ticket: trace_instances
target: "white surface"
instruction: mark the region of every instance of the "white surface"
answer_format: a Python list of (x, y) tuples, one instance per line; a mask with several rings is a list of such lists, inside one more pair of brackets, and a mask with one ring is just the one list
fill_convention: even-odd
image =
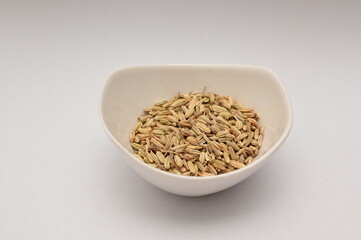
[[(361, 50), (360, 3), (356, 1), (263, 1), (207, 1), (206, 5), (198, 1), (111, 1), (17, 1), (3, 0), (0, 6), (0, 239), (125, 239), (136, 238), (159, 239), (192, 237), (196, 239), (230, 239), (240, 236), (246, 239), (361, 239), (360, 140), (358, 131), (360, 124)], [(256, 174), (233, 188), (215, 195), (199, 198), (187, 198), (175, 196), (158, 189), (139, 177), (120, 160), (118, 151), (104, 134), (98, 118), (98, 100), (103, 84), (111, 72), (123, 66), (154, 63), (218, 63), (263, 65), (274, 69), (285, 85), (293, 104), (294, 114), (294, 127), (289, 138), (269, 164)]]
[[(106, 132), (119, 149), (121, 158), (125, 161), (142, 177), (156, 186), (171, 193), (186, 196), (199, 196), (206, 195), (221, 191), (231, 187), (252, 175), (268, 162), (270, 158), (286, 139), (290, 132), (292, 121), (292, 112), (289, 99), (281, 82), (272, 70), (263, 67), (234, 65), (149, 65), (121, 69), (112, 74), (106, 83), (101, 97), (100, 112), (102, 123)], [(205, 85), (209, 92), (216, 92), (222, 95), (231, 95), (234, 99), (241, 100), (247, 107), (252, 106), (261, 117), (260, 124), (267, 129), (264, 136), (262, 146), (259, 153), (251, 165), (234, 172), (210, 177), (197, 178), (186, 176), (181, 176), (160, 170), (143, 163), (132, 155), (133, 150), (129, 142), (129, 133), (134, 129), (135, 121), (142, 111), (156, 102), (171, 98), (181, 92), (202, 91)]]

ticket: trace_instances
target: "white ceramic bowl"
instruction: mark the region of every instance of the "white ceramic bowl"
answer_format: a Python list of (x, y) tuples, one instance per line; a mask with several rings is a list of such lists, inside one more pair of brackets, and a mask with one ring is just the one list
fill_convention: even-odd
[[(166, 191), (176, 194), (187, 196), (201, 196), (217, 192), (228, 188), (240, 182), (254, 173), (264, 165), (272, 154), (277, 150), (287, 137), (290, 131), (292, 123), (292, 114), (291, 105), (284, 88), (281, 82), (272, 70), (263, 67), (235, 65), (155, 65), (125, 68), (113, 73), (107, 81), (102, 94), (100, 108), (101, 121), (107, 134), (120, 150), (120, 159), (126, 161), (134, 171), (154, 185)], [(141, 114), (143, 109), (161, 100), (168, 99), (180, 92), (202, 91), (206, 85), (206, 92), (212, 92), (224, 95), (229, 95), (238, 100), (242, 101), (246, 106), (252, 107), (261, 115), (260, 124), (265, 127), (264, 141), (259, 154), (252, 164), (242, 169), (221, 175), (208, 177), (198, 177), (180, 176), (156, 169), (138, 160), (131, 154), (132, 150), (129, 141), (129, 133), (135, 125), (137, 117)]]

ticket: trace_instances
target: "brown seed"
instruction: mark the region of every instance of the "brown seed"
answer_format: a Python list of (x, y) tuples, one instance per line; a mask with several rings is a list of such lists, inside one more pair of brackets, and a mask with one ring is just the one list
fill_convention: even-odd
[(167, 119), (170, 120), (172, 122), (177, 123), (178, 121), (178, 119), (173, 116), (169, 115), (168, 114)]
[(195, 163), (200, 171), (205, 172), (206, 170), (205, 166), (204, 166), (201, 162), (197, 161)]
[(190, 154), (183, 154), (182, 157), (187, 160), (190, 160), (195, 158), (194, 155)]
[(159, 141), (154, 138), (151, 138), (150, 141), (153, 145), (160, 148), (164, 148), (164, 145), (159, 142)]
[(195, 110), (193, 106), (192, 108), (190, 108), (186, 111), (184, 115), (186, 119), (190, 117), (194, 114)]
[(220, 104), (224, 107), (228, 109), (232, 108), (231, 107), (231, 106), (228, 101), (227, 99), (223, 98), (219, 100)]
[(226, 169), (225, 166), (222, 165), (217, 163), (213, 163), (214, 168), (216, 169), (225, 170)]
[(245, 167), (246, 166), (242, 163), (237, 161), (231, 160), (230, 165), (235, 168), (237, 169)]
[(132, 145), (133, 149), (138, 150), (142, 149), (144, 146), (141, 145), (136, 143), (131, 143), (131, 147)]
[(212, 107), (211, 107), (214, 112), (218, 112), (218, 113), (222, 112), (226, 112), (227, 110), (224, 108), (218, 105), (212, 105)]
[(233, 105), (234, 106), (236, 106), (234, 107), (240, 110), (244, 109), (245, 108), (243, 104), (241, 102), (237, 101), (235, 101)]
[(223, 137), (227, 135), (228, 133), (229, 135), (229, 131), (227, 129), (222, 131), (221, 131), (216, 134), (217, 137)]
[(207, 124), (211, 124), (211, 122), (209, 118), (205, 115), (202, 115), (198, 118), (200, 118), (206, 122)]
[(224, 159), (226, 163), (230, 163), (230, 159), (228, 154), (226, 152), (222, 153), (224, 154)]
[(234, 151), (239, 151), (240, 149), (238, 145), (234, 142), (233, 141), (230, 141), (226, 143), (234, 149)]
[(187, 164), (189, 169), (191, 173), (195, 174), (195, 170), (196, 171), (194, 166), (192, 162), (193, 161), (188, 161)]
[(214, 176), (215, 174), (204, 172), (200, 172), (199, 171), (198, 176), (205, 177)]
[(175, 163), (180, 169), (183, 165), (183, 160), (177, 155), (175, 155), (174, 158)]
[(186, 99), (179, 99), (175, 101), (170, 105), (173, 107), (178, 107), (183, 105), (189, 101)]
[(233, 114), (229, 112), (221, 112), (217, 115), (222, 117), (224, 117), (222, 118), (228, 119), (234, 116), (233, 115)]
[(163, 135), (166, 133), (164, 131), (155, 129), (156, 130), (151, 131), (155, 134), (159, 135)]
[(257, 140), (258, 140), (260, 131), (259, 128), (257, 128), (254, 133), (254, 139)]
[(231, 159), (234, 160), (238, 160), (238, 157), (234, 151), (234, 150), (230, 145), (228, 148), (230, 155)]
[(160, 162), (157, 156), (155, 156), (157, 155), (152, 152), (151, 153), (152, 158), (158, 167), (159, 166), (160, 166), (161, 163)]
[(159, 161), (163, 164), (164, 164), (166, 160), (163, 154), (159, 151), (158, 152), (157, 150), (156, 155)]
[(195, 145), (199, 145), (199, 141), (195, 138), (191, 136), (190, 136), (186, 138), (188, 139), (187, 140), (190, 144)]
[(235, 125), (238, 130), (241, 130), (243, 125), (243, 123), (241, 121), (237, 120), (236, 123), (236, 125)]
[(243, 162), (248, 165), (251, 163), (252, 163), (252, 162), (254, 158), (250, 156)]
[(244, 146), (248, 146), (251, 142), (251, 141), (253, 138), (253, 132), (250, 132), (248, 135), (248, 136), (244, 144)]
[(183, 174), (178, 170), (175, 168), (171, 170), (174, 174), (181, 175)]
[(217, 175), (217, 171), (215, 169), (212, 165), (209, 164), (207, 165), (211, 174), (216, 175)]
[(215, 97), (213, 93), (210, 93), (209, 96), (209, 103), (212, 104), (214, 103), (215, 99)]
[(247, 137), (249, 135), (245, 133), (243, 133), (239, 135), (233, 140), (238, 141), (239, 141)]
[(165, 159), (164, 165), (165, 169), (169, 169), (170, 167), (170, 158), (168, 155)]
[(196, 123), (196, 126), (201, 130), (206, 133), (210, 133), (211, 131), (211, 129), (204, 124), (202, 123)]
[(201, 152), (200, 156), (199, 157), (200, 164), (201, 162), (203, 164), (205, 161), (205, 155), (206, 153), (205, 152)]

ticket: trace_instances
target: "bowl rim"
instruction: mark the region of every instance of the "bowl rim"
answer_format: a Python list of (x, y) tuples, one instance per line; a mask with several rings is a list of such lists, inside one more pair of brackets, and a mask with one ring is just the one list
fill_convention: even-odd
[[(115, 145), (119, 147), (132, 159), (141, 166), (143, 166), (149, 169), (155, 173), (162, 174), (166, 176), (182, 179), (188, 181), (204, 181), (212, 179), (228, 178), (234, 175), (241, 174), (245, 171), (255, 168), (269, 157), (282, 145), (289, 135), (293, 124), (293, 112), (292, 105), (282, 82), (272, 69), (263, 66), (255, 65), (231, 64), (148, 64), (146, 65), (138, 65), (123, 67), (113, 72), (107, 79), (101, 91), (98, 108), (98, 112), (102, 126), (104, 130)], [(243, 168), (230, 172), (218, 175), (202, 177), (190, 176), (185, 176), (167, 172), (150, 166), (142, 162), (130, 153), (111, 133), (104, 121), (102, 107), (106, 89), (111, 82), (112, 77), (120, 72), (127, 70), (134, 70), (148, 68), (176, 68), (174, 67), (185, 68), (195, 67), (202, 68), (252, 68), (268, 72), (278, 83), (283, 93), (286, 105), (286, 111), (288, 116), (288, 120), (284, 129), (280, 137), (271, 148), (255, 161)]]

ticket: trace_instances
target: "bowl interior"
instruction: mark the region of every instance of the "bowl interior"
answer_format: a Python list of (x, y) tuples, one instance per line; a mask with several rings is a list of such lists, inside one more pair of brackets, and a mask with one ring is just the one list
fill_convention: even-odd
[(106, 128), (114, 139), (120, 143), (127, 151), (132, 152), (129, 142), (129, 133), (135, 125), (138, 116), (142, 114), (142, 109), (148, 107), (161, 100), (168, 99), (181, 92), (202, 91), (206, 86), (206, 92), (212, 92), (223, 95), (229, 95), (240, 101), (247, 106), (252, 107), (260, 114), (260, 124), (265, 127), (265, 134), (263, 144), (259, 154), (255, 161), (277, 143), (281, 136), (286, 134), (290, 127), (291, 117), (291, 110), (289, 101), (281, 83), (275, 74), (270, 70), (266, 68), (253, 66), (221, 66), (173, 65), (153, 66), (135, 67), (123, 69), (116, 72), (111, 76), (104, 89), (101, 105), (101, 115)]

